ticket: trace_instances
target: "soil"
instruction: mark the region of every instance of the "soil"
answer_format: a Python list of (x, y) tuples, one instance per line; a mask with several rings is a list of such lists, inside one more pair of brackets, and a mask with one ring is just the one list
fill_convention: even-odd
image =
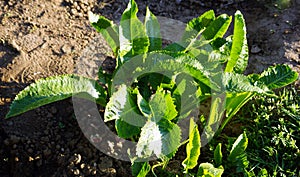
[[(76, 68), (76, 64), (83, 56), (91, 58), (92, 66), (98, 66), (111, 52), (99, 34), (90, 26), (87, 16), (88, 11), (100, 14), (117, 22), (126, 6), (127, 2), (120, 0), (21, 0), (1, 0), (0, 5), (0, 134), (0, 176), (131, 176), (130, 163), (111, 158), (95, 148), (86, 138), (81, 131), (75, 118), (71, 100), (60, 101), (28, 112), (11, 119), (4, 120), (10, 104), (16, 94), (30, 83), (37, 79), (60, 74), (73, 73)], [(244, 14), (247, 25), (250, 54), (249, 64), (246, 73), (258, 73), (267, 67), (276, 64), (283, 63), (287, 64), (300, 73), (300, 0), (294, 0), (288, 5), (276, 4), (277, 1), (268, 2), (264, 1), (242, 1), (222, 0), (214, 1), (188, 0), (184, 1), (176, 0), (165, 1), (149, 0), (145, 1), (137, 0), (141, 15), (145, 14), (145, 9), (147, 5), (155, 15), (171, 18), (185, 22), (200, 15), (207, 10), (214, 9), (217, 14), (226, 13), (232, 15), (238, 8)], [(84, 74), (92, 77), (95, 73), (88, 72)], [(99, 45), (90, 45), (96, 41)], [(88, 53), (92, 50), (93, 54)]]

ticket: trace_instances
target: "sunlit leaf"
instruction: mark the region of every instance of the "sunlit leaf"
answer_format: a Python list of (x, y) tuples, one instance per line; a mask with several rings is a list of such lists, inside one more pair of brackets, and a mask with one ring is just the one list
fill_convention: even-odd
[(73, 95), (81, 93), (88, 93), (89, 96), (97, 102), (105, 106), (106, 102), (106, 91), (94, 81), (87, 78), (74, 75), (63, 75), (57, 76), (49, 77), (45, 79), (41, 79), (30, 85), (20, 92), (15, 98), (11, 105), (9, 113), (6, 116), (6, 118), (12, 117), (41, 106), (61, 100), (71, 97)]
[(189, 141), (187, 145), (186, 146), (186, 152), (187, 156), (185, 160), (182, 163), (183, 167), (184, 165), (184, 170), (187, 171), (188, 169), (192, 169), (196, 166), (198, 162), (197, 163), (200, 153), (201, 144), (200, 139), (200, 135), (197, 124), (196, 124), (192, 118), (190, 119), (189, 136)]
[(230, 59), (227, 64), (225, 70), (226, 72), (230, 72), (243, 73), (246, 68), (248, 64), (248, 49), (246, 33), (246, 27), (244, 18), (240, 11), (235, 12), (234, 24), (234, 28), (232, 44), (230, 55)]

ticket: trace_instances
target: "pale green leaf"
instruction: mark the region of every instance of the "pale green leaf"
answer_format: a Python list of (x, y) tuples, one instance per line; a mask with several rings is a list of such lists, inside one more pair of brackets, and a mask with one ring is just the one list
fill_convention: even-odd
[(155, 154), (162, 154), (162, 136), (160, 132), (159, 127), (157, 123), (152, 121), (147, 121), (143, 128), (141, 130), (140, 138), (139, 138), (136, 150), (136, 153), (139, 158), (148, 158)]
[(74, 75), (63, 75), (59, 76), (55, 76), (37, 80), (36, 82), (30, 85), (20, 92), (15, 98), (11, 105), (9, 113), (6, 116), (6, 118), (12, 117), (36, 108), (50, 103), (68, 98), (75, 94), (84, 93), (88, 93), (91, 98), (96, 99), (96, 102), (102, 104), (104, 107), (106, 103), (106, 91), (94, 81), (87, 78)]
[(177, 111), (170, 93), (164, 93), (164, 91), (162, 90), (158, 90), (155, 94), (153, 98), (149, 101), (149, 106), (151, 110), (152, 114), (152, 120), (156, 122), (158, 122), (162, 119), (166, 119), (170, 120), (174, 119), (177, 115)]
[(182, 163), (183, 167), (184, 165), (184, 170), (187, 171), (188, 169), (192, 169), (196, 166), (198, 162), (197, 163), (200, 153), (201, 144), (200, 140), (200, 136), (197, 124), (196, 124), (192, 118), (190, 119), (189, 136), (189, 141), (187, 145), (186, 146), (186, 152), (187, 156), (185, 160)]
[(149, 45), (149, 39), (146, 33), (146, 31), (145, 27), (141, 21), (137, 18), (137, 14), (138, 10), (137, 5), (134, 0), (130, 0), (127, 7), (123, 13), (121, 18), (120, 25), (119, 33), (120, 49), (120, 55), (122, 62), (126, 61), (132, 57), (138, 55), (147, 53)]
[(222, 94), (221, 96), (217, 96), (212, 98), (212, 102), (211, 104), (209, 117), (206, 124), (204, 128), (205, 131), (204, 131), (206, 138), (208, 141), (212, 139), (215, 134), (215, 133), (219, 126), (223, 117), (225, 110), (224, 99), (223, 101)]
[(233, 71), (237, 73), (243, 73), (246, 68), (248, 64), (248, 47), (246, 35), (246, 27), (244, 18), (240, 11), (237, 11), (235, 14), (234, 24), (234, 28), (232, 44), (230, 55), (230, 59), (227, 64), (225, 70), (227, 72), (231, 72)]
[(96, 30), (96, 31), (101, 33), (106, 41), (113, 51), (116, 57), (120, 45), (119, 42), (119, 38), (118, 29), (117, 25), (116, 25), (111, 21), (102, 16), (96, 15), (90, 12), (89, 13), (89, 17), (91, 24)]
[(161, 121), (157, 123), (150, 120), (149, 119), (141, 130), (140, 138), (139, 138), (136, 151), (139, 158), (148, 158), (152, 156), (153, 155), (155, 155), (160, 158), (168, 157), (169, 158), (173, 156), (177, 150), (180, 144), (181, 136), (181, 131), (179, 127), (175, 124), (168, 120), (164, 119), (161, 120)]
[(201, 163), (199, 166), (198, 173), (197, 171), (197, 176), (195, 177), (221, 177), (222, 173), (223, 175), (224, 170), (223, 166), (221, 166), (217, 168), (215, 168), (212, 164), (208, 163)]
[(150, 11), (148, 7), (147, 6), (145, 20), (146, 31), (147, 35), (149, 38), (150, 43), (148, 51), (153, 51), (162, 49), (162, 37), (160, 31), (160, 25), (155, 15)]

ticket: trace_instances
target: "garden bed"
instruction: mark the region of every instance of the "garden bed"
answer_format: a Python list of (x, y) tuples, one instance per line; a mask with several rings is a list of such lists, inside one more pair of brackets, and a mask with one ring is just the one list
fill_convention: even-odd
[[(122, 12), (126, 8), (127, 2), (116, 0), (100, 2), (89, 0), (84, 1), (68, 0), (53, 0), (42, 3), (28, 0), (21, 2), (14, 0), (0, 1), (0, 7), (5, 10), (0, 12), (0, 41), (0, 117), (4, 118), (11, 102), (15, 95), (26, 86), (37, 79), (60, 74), (73, 73), (75, 64), (82, 56), (91, 57), (91, 61), (98, 60), (102, 61), (106, 58), (108, 48), (104, 42), (90, 25), (87, 18), (87, 11), (91, 10), (115, 21), (119, 20)], [(15, 118), (7, 120), (0, 119), (0, 176), (93, 176), (131, 176), (130, 163), (117, 160), (105, 155), (90, 144), (81, 131), (75, 119), (71, 99), (54, 103), (23, 114)], [(217, 14), (226, 13), (232, 15), (237, 9), (242, 11), (246, 20), (250, 53), (249, 65), (245, 73), (259, 73), (270, 65), (285, 63), (289, 65), (295, 70), (300, 72), (300, 34), (299, 27), (300, 5), (297, 0), (290, 5), (285, 7), (281, 4), (262, 2), (240, 1), (236, 2), (226, 1), (215, 1), (211, 2), (201, 1), (159, 1), (137, 1), (141, 15), (145, 14), (144, 10), (147, 4), (155, 16), (162, 16), (185, 22), (200, 15), (210, 9), (214, 9)], [(101, 45), (93, 49), (89, 49), (95, 39)], [(173, 168), (179, 167), (181, 162), (175, 161), (171, 163)], [(92, 51), (97, 53), (91, 56), (85, 51)], [(227, 136), (238, 135), (234, 131)], [(236, 130), (239, 126), (233, 126)]]

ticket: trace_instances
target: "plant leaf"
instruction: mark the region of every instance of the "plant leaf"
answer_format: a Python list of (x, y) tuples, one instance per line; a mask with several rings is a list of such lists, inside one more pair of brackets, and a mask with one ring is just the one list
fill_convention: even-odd
[(125, 138), (129, 138), (139, 133), (138, 129), (144, 126), (146, 119), (142, 115), (138, 114), (138, 107), (133, 101), (126, 85), (121, 85), (117, 91), (113, 93), (106, 107), (104, 115), (104, 120), (105, 122), (113, 120), (117, 120), (116, 123), (116, 128), (119, 136)]
[(226, 32), (231, 22), (232, 18), (232, 17), (225, 14), (223, 14), (219, 16), (213, 21), (212, 21), (202, 34), (206, 40), (212, 40), (214, 39), (223, 37), (223, 36)]
[(94, 81), (87, 78), (74, 75), (63, 75), (57, 76), (49, 77), (45, 79), (40, 79), (30, 85), (20, 92), (18, 94), (15, 98), (11, 105), (9, 113), (6, 116), (6, 118), (12, 117), (21, 114), (25, 112), (36, 108), (50, 103), (68, 98), (75, 94), (83, 93), (87, 93), (90, 95), (85, 98), (91, 97), (96, 100), (96, 102), (105, 106), (106, 102), (106, 91)]
[(186, 56), (180, 56), (175, 59), (175, 61), (176, 63), (182, 66), (184, 66), (184, 72), (188, 74), (189, 74), (196, 79), (214, 90), (219, 90), (219, 87), (217, 83), (219, 83), (219, 81), (214, 79), (209, 71), (205, 68), (201, 62), (200, 62), (195, 58), (190, 57)]
[(222, 163), (222, 159), (223, 157), (221, 149), (222, 145), (223, 144), (219, 143), (218, 144), (214, 151), (214, 159), (216, 166), (220, 166)]
[(243, 73), (245, 70), (247, 66), (248, 62), (248, 47), (246, 35), (246, 27), (244, 18), (240, 11), (237, 11), (235, 14), (234, 24), (234, 28), (232, 44), (230, 55), (230, 59), (227, 64), (225, 70), (225, 72), (231, 72), (233, 71), (237, 73)]
[(285, 65), (278, 65), (270, 67), (262, 73), (258, 81), (259, 82), (264, 84), (268, 86), (268, 88), (273, 89), (275, 89), (280, 88), (292, 83), (297, 80), (298, 76), (298, 73), (292, 70), (289, 66)]
[(147, 53), (149, 45), (149, 39), (146, 33), (146, 31), (145, 27), (141, 21), (137, 18), (137, 14), (138, 10), (137, 6), (134, 0), (130, 0), (127, 7), (123, 13), (121, 18), (120, 25), (119, 34), (120, 48), (120, 52), (121, 62), (124, 62), (134, 56)]
[(139, 109), (145, 117), (150, 117), (151, 113), (151, 110), (148, 102), (144, 99), (142, 95), (138, 92), (137, 97), (137, 102)]
[(160, 158), (168, 157), (169, 158), (173, 156), (177, 150), (180, 144), (181, 136), (181, 131), (179, 127), (175, 124), (168, 120), (164, 119), (161, 120), (161, 121), (157, 123), (150, 120), (149, 119), (141, 130), (140, 138), (139, 138), (136, 151), (139, 158), (148, 158), (153, 155), (155, 155)]
[(208, 163), (201, 163), (199, 166), (198, 172), (197, 173), (197, 177), (221, 177), (222, 173), (223, 175), (224, 170), (223, 166), (221, 166), (217, 168), (215, 168), (212, 164)]
[(190, 119), (189, 136), (189, 141), (187, 145), (186, 146), (186, 151), (187, 155), (186, 159), (182, 162), (183, 167), (184, 165), (184, 170), (186, 171), (189, 169), (193, 169), (197, 164), (197, 163), (200, 153), (201, 144), (200, 140), (200, 136), (197, 124), (196, 124), (192, 118)]
[(149, 163), (150, 162), (134, 162), (131, 167), (132, 173), (133, 176), (140, 177), (144, 177), (148, 174), (151, 169), (151, 167)]
[(102, 16), (96, 15), (91, 12), (89, 12), (89, 20), (91, 24), (96, 30), (97, 32), (101, 33), (106, 41), (113, 51), (114, 55), (117, 56), (117, 53), (120, 45), (119, 42), (119, 34), (117, 25), (116, 25), (111, 21)]
[(116, 130), (119, 137), (126, 138), (131, 138), (137, 135), (141, 132), (141, 128), (137, 126), (131, 124), (127, 122), (122, 119), (117, 119), (115, 123)]
[(146, 11), (145, 22), (146, 31), (147, 35), (149, 38), (150, 43), (148, 51), (150, 52), (153, 51), (162, 49), (162, 37), (160, 31), (160, 25), (155, 15), (150, 11), (148, 7), (147, 7)]
[[(206, 139), (204, 140), (208, 141), (212, 139), (215, 134), (215, 132), (218, 128), (224, 114), (225, 110), (224, 100), (222, 100), (222, 94), (221, 96), (217, 96), (212, 99), (212, 102), (210, 110), (209, 118), (204, 128), (205, 132), (203, 135)], [(201, 138), (202, 140), (202, 137)]]
[(238, 157), (244, 153), (248, 145), (248, 139), (245, 132), (244, 133), (240, 135), (234, 143), (231, 150), (229, 155), (227, 159), (232, 162), (235, 162), (238, 158)]
[(171, 93), (164, 93), (163, 90), (158, 90), (154, 96), (149, 102), (149, 106), (151, 110), (152, 114), (152, 120), (156, 122), (158, 122), (162, 119), (166, 119), (170, 120), (174, 119), (177, 115), (177, 111), (173, 101), (173, 99), (170, 94)]
[(231, 73), (225, 72), (223, 76), (223, 80), (222, 83), (225, 84), (225, 88), (226, 92), (234, 93), (249, 92), (253, 92), (257, 93), (262, 94), (266, 93), (271, 92), (267, 86), (263, 84), (257, 85), (259, 84), (252, 84), (252, 80), (246, 76), (241, 74), (235, 73)]
[(215, 15), (213, 10), (211, 10), (206, 12), (200, 16), (189, 21), (186, 27), (181, 40), (183, 44), (182, 45), (185, 49), (185, 47), (192, 46), (193, 44), (201, 34), (206, 27), (209, 26), (210, 23), (215, 20)]

